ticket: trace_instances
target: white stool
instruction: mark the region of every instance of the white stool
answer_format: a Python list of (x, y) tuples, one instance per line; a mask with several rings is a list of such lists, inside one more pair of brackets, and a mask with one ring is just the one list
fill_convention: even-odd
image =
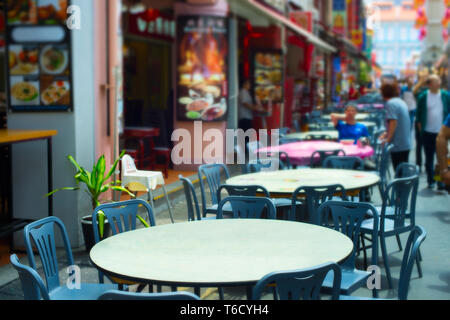
[(133, 159), (128, 155), (124, 155), (122, 158), (122, 169), (121, 175), (122, 187), (128, 188), (131, 192), (146, 192), (148, 195), (148, 199), (151, 203), (152, 207), (155, 209), (153, 195), (151, 191), (156, 189), (158, 185), (161, 185), (165, 196), (169, 211), (170, 217), (173, 224), (174, 222), (173, 215), (171, 206), (167, 191), (165, 187), (165, 183), (164, 178), (162, 172), (147, 171), (137, 170)]

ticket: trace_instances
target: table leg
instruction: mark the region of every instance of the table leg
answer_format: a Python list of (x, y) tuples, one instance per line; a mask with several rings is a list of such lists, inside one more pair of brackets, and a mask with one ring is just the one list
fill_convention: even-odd
[(172, 223), (176, 223), (174, 221), (173, 214), (169, 198), (169, 196), (165, 187), (165, 185), (162, 186), (163, 189), (167, 204), (168, 205), (169, 213)]
[(155, 210), (154, 201), (151, 188), (149, 188), (148, 195), (148, 201), (150, 201), (151, 205), (153, 210)]
[[(48, 168), (48, 190), (49, 194), (53, 189), (53, 185), (52, 158), (52, 138), (48, 138), (47, 141), (47, 148)], [(49, 216), (53, 216), (53, 195), (48, 197)]]

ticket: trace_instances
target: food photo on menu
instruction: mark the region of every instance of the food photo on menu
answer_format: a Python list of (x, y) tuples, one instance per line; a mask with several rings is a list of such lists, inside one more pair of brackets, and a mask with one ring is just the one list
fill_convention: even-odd
[(42, 47), (40, 54), (40, 62), (41, 72), (45, 74), (58, 75), (68, 72), (68, 66), (69, 62), (68, 55), (68, 50), (66, 46), (58, 45), (60, 46), (54, 45), (46, 45)]
[(283, 78), (281, 54), (277, 53), (257, 52), (254, 56), (254, 87), (253, 85), (255, 100), (263, 103), (272, 102), (280, 102), (283, 98), (283, 93), (282, 84)]
[(57, 24), (62, 24), (67, 18), (68, 0), (7, 0), (7, 18), (8, 24), (50, 24), (48, 25)]
[(40, 88), (39, 79), (35, 76), (12, 76), (10, 79), (11, 90), (10, 88), (11, 96), (11, 105), (16, 106), (34, 106), (39, 105), (39, 92)]
[(42, 104), (47, 105), (70, 105), (70, 86), (68, 81), (61, 80), (57, 80), (51, 76), (41, 76), (40, 83), (41, 91), (40, 95)]
[(39, 47), (35, 46), (9, 45), (9, 65), (10, 75), (33, 75), (38, 74), (39, 68), (38, 64), (39, 54)]
[(178, 85), (177, 89), (178, 119), (182, 121), (186, 120), (219, 121), (225, 118), (227, 111), (228, 90), (227, 69), (227, 56), (228, 52), (227, 41), (227, 19), (216, 17), (180, 17), (178, 21), (179, 25), (178, 36), (181, 40), (178, 52)]

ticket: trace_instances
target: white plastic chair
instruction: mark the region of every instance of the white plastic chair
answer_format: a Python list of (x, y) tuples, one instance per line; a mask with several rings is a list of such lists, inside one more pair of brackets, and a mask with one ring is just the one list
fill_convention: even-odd
[(161, 185), (163, 190), (164, 194), (168, 207), (170, 216), (172, 223), (174, 223), (173, 215), (171, 206), (167, 191), (165, 187), (165, 183), (164, 178), (162, 172), (152, 171), (144, 171), (136, 169), (135, 163), (132, 157), (128, 155), (124, 155), (122, 158), (122, 166), (121, 175), (122, 187), (127, 188), (133, 192), (146, 192), (153, 208), (154, 208), (154, 200), (153, 196), (152, 191), (156, 189), (158, 185)]

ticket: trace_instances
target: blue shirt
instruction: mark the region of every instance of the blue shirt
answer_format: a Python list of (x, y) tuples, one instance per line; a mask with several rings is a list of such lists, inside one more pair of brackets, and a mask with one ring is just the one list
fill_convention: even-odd
[(444, 122), (444, 124), (446, 127), (450, 128), (450, 114), (449, 114)]
[(397, 125), (391, 142), (394, 146), (391, 152), (399, 152), (411, 150), (411, 121), (409, 115), (408, 107), (406, 103), (401, 99), (397, 97), (389, 100), (386, 104), (386, 116), (387, 120), (397, 120)]
[(360, 123), (356, 123), (355, 125), (351, 125), (346, 123), (342, 121), (339, 121), (337, 126), (336, 127), (336, 128), (339, 132), (339, 140), (352, 139), (354, 139), (356, 144), (358, 140), (362, 137), (368, 137), (369, 135), (368, 130), (366, 126)]

